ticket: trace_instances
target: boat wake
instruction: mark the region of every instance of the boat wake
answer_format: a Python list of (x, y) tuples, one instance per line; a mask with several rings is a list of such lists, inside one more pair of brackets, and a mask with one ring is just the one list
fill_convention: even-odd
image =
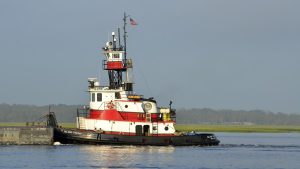
[(300, 145), (275, 145), (257, 144), (220, 144), (217, 148), (224, 149), (243, 148), (248, 149), (252, 149), (260, 151), (281, 151), (296, 152), (300, 152)]

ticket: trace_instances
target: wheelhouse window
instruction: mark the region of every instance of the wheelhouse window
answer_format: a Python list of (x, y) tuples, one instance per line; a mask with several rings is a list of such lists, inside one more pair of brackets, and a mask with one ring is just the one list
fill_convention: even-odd
[(102, 93), (97, 93), (97, 102), (101, 102), (102, 100)]
[(94, 102), (95, 102), (95, 93), (92, 93), (91, 97), (91, 101)]
[(113, 58), (120, 58), (119, 54), (113, 54)]

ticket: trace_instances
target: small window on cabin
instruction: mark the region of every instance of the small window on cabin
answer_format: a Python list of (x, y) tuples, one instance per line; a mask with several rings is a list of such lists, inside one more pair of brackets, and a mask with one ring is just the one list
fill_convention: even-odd
[(102, 101), (102, 93), (97, 93), (97, 101), (100, 102)]
[(116, 92), (115, 95), (115, 99), (121, 99), (121, 95), (120, 92)]
[(91, 95), (92, 99), (91, 97), (92, 102), (95, 102), (95, 93), (92, 93), (92, 97)]
[(113, 58), (119, 58), (119, 54), (113, 54)]

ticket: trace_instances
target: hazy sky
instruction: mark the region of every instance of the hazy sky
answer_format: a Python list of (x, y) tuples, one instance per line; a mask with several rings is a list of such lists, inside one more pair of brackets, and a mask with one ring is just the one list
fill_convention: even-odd
[(135, 19), (139, 25), (135, 27), (128, 27), (128, 55), (134, 59), (134, 75), (136, 92), (149, 97), (153, 96), (158, 100), (160, 105), (167, 104), (172, 99), (176, 108), (201, 108), (205, 107), (220, 109), (259, 109), (277, 112), (300, 113), (300, 1), (282, 0), (255, 0), (243, 1), (235, 0), (219, 1), (183, 0), (179, 1), (171, 0), (132, 1), (60, 0), (43, 1), (39, 0), (0, 0), (0, 103), (45, 105), (50, 104), (87, 104), (87, 77), (101, 77), (102, 86), (107, 83), (106, 72), (101, 70), (101, 60), (105, 57), (100, 53), (110, 33), (121, 25), (124, 10)]

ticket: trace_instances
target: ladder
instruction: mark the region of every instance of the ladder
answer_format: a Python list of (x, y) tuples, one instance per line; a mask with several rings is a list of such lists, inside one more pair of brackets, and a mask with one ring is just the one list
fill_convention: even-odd
[(153, 124), (152, 122), (152, 134), (155, 135), (155, 134), (158, 135), (158, 122), (154, 122)]
[(151, 113), (146, 113), (146, 120), (147, 122), (151, 122)]
[(81, 117), (78, 117), (78, 122), (79, 124), (78, 125), (79, 129), (85, 129), (86, 128), (85, 123), (85, 118)]

